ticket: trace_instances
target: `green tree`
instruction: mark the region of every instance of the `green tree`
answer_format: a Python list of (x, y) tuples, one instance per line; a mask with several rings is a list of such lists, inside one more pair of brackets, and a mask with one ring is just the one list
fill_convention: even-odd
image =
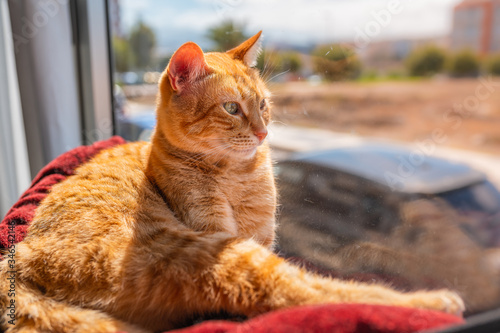
[(131, 48), (133, 52), (135, 61), (135, 67), (138, 69), (147, 69), (152, 63), (154, 50), (156, 46), (156, 37), (154, 31), (142, 21), (139, 21), (132, 29), (129, 40)]
[(322, 76), (327, 80), (332, 81), (339, 81), (349, 79), (354, 79), (360, 76), (362, 67), (361, 63), (355, 52), (352, 48), (339, 45), (320, 45), (314, 49), (312, 53), (313, 59), (313, 66), (316, 73)]
[(447, 55), (445, 51), (435, 46), (428, 46), (421, 48), (417, 49), (410, 53), (406, 60), (406, 65), (410, 76), (430, 76), (441, 72), (444, 70), (447, 57)]
[(115, 67), (117, 72), (125, 72), (129, 71), (133, 65), (134, 61), (134, 56), (131, 50), (129, 42), (126, 40), (115, 36), (112, 40), (112, 44), (114, 57)]
[(497, 55), (493, 55), (488, 58), (486, 64), (486, 71), (490, 74), (497, 76), (500, 76), (500, 54), (495, 54)]
[(448, 68), (450, 74), (455, 77), (474, 77), (478, 75), (480, 71), (481, 64), (479, 58), (477, 54), (470, 50), (466, 49), (459, 52), (452, 57), (451, 57)]
[(206, 36), (209, 39), (214, 43), (214, 50), (221, 52), (226, 51), (233, 48), (237, 46), (248, 38), (250, 38), (244, 32), (245, 28), (244, 24), (238, 24), (230, 20), (226, 20), (219, 24), (210, 28), (209, 29)]

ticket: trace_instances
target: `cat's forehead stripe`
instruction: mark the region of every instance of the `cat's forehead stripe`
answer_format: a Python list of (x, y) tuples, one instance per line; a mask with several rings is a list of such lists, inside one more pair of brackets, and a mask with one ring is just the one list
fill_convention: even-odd
[(234, 85), (227, 85), (227, 87), (224, 95), (224, 99), (227, 101), (231, 101), (233, 100), (238, 101), (242, 100), (242, 96), (238, 86)]
[[(229, 100), (233, 100), (239, 102), (253, 102), (257, 100), (259, 95), (255, 86), (255, 85), (246, 78), (241, 76), (232, 76), (230, 83), (226, 85), (226, 92), (225, 99), (229, 101)], [(243, 111), (246, 113), (246, 110)]]

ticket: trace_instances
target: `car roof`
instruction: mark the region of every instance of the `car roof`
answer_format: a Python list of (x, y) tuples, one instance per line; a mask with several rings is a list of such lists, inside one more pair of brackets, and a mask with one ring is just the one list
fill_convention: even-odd
[(300, 161), (342, 171), (373, 181), (390, 188), (395, 191), (409, 193), (435, 194), (461, 188), (485, 180), (484, 174), (464, 164), (452, 162), (441, 158), (424, 154), (422, 151), (402, 146), (384, 143), (363, 143), (357, 145), (318, 151), (293, 154), (288, 161)]

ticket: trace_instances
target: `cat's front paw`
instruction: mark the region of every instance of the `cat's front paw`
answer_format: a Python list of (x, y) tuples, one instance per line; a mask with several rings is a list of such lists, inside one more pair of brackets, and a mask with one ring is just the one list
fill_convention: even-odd
[(411, 306), (428, 309), (440, 311), (459, 316), (461, 316), (465, 310), (465, 306), (463, 301), (461, 297), (456, 293), (452, 291), (446, 290), (436, 290), (438, 291), (421, 292), (414, 294), (411, 301)]

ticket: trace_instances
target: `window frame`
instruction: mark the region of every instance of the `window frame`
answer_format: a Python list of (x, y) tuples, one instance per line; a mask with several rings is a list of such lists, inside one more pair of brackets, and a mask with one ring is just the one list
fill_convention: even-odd
[(84, 144), (91, 144), (97, 141), (107, 139), (115, 134), (114, 110), (113, 67), (111, 43), (109, 4), (109, 0), (76, 0), (70, 2), (74, 47), (77, 67), (80, 98), (80, 105), (82, 124), (82, 140)]

